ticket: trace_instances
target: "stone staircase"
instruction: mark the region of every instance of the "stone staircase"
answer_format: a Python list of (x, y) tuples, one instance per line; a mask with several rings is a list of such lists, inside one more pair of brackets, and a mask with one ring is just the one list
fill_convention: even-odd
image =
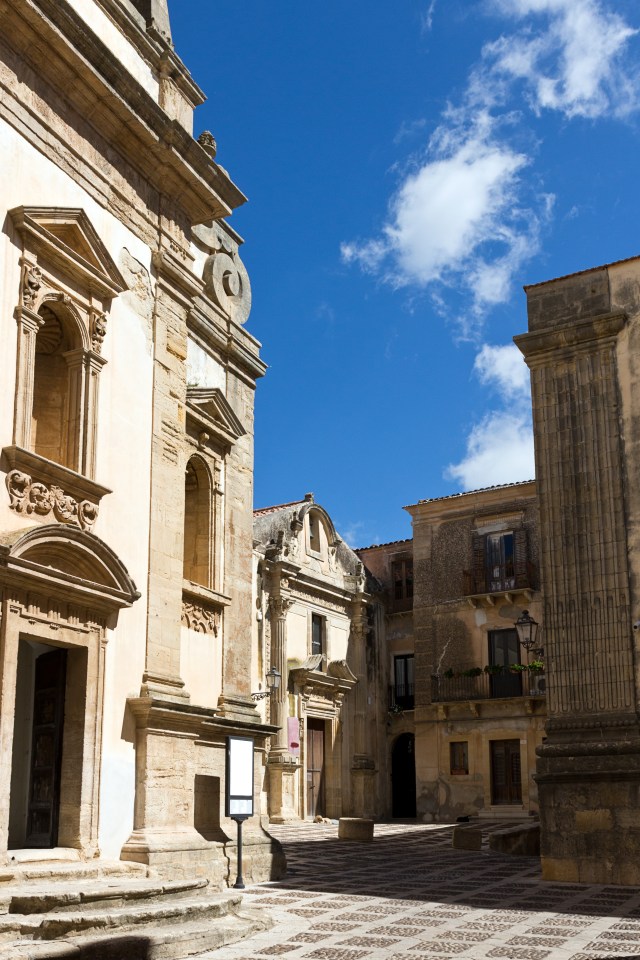
[(80, 960), (180, 960), (236, 941), (272, 925), (269, 917), (260, 911), (242, 907), (242, 897), (235, 891), (216, 893), (208, 891), (208, 880), (150, 880), (143, 864), (95, 862), (91, 863), (32, 862), (0, 870), (0, 960), (47, 960), (53, 958)]

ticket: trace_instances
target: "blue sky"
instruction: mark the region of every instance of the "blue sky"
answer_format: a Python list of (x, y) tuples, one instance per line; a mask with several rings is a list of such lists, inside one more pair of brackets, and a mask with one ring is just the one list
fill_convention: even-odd
[(170, 5), (175, 48), (210, 99), (196, 113), (196, 134), (210, 128), (218, 142), (218, 160), (250, 199), (231, 219), (245, 241), (242, 254), (252, 280), (253, 306), (247, 327), (261, 342), (269, 371), (256, 390), (256, 507), (299, 499), (312, 490), (349, 544), (361, 546), (410, 536), (410, 522), (403, 505), (465, 489), (526, 479), (534, 475), (527, 371), (510, 339), (528, 327), (522, 286), (640, 253), (638, 175), (640, 83), (640, 9), (634, 0), (384, 0), (327, 0), (323, 3), (177, 0)]

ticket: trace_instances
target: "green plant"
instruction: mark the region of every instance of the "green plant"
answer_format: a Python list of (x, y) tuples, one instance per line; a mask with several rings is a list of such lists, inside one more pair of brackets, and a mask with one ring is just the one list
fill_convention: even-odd
[(527, 665), (518, 663), (516, 664), (510, 664), (509, 667), (510, 672), (515, 673), (521, 673), (527, 670)]
[(502, 674), (504, 668), (500, 665), (488, 665), (484, 667), (484, 672), (488, 674), (493, 676)]
[(533, 673), (539, 673), (544, 672), (545, 666), (544, 661), (540, 659), (535, 659), (530, 662), (528, 666), (528, 670)]
[(453, 679), (455, 675), (453, 670), (450, 668), (443, 672), (443, 677), (447, 679)]
[(478, 667), (474, 667), (464, 671), (461, 675), (464, 677), (474, 678), (482, 674), (482, 668)]

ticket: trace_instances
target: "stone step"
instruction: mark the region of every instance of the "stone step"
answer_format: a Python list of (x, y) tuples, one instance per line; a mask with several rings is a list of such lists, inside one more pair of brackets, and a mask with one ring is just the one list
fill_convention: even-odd
[(121, 908), (81, 909), (74, 912), (63, 912), (29, 915), (10, 914), (0, 917), (0, 942), (15, 939), (16, 935), (37, 940), (57, 940), (87, 933), (120, 932), (146, 925), (166, 924), (169, 920), (178, 925), (223, 917), (238, 911), (242, 898), (237, 895), (201, 895), (201, 896), (150, 903), (134, 903)]
[(130, 861), (110, 861), (97, 859), (90, 861), (62, 861), (50, 860), (18, 862), (0, 867), (0, 894), (6, 886), (41, 881), (51, 881), (60, 882), (65, 881), (109, 878), (145, 878), (149, 870), (146, 865)]
[(136, 901), (154, 902), (186, 897), (206, 888), (209, 882), (205, 879), (168, 881), (155, 881), (144, 878), (115, 877), (77, 882), (57, 882), (47, 885), (31, 883), (15, 887), (5, 893), (0, 889), (0, 914), (37, 914), (74, 911), (86, 905), (96, 908), (100, 907), (119, 908)]
[(164, 922), (142, 927), (133, 932), (114, 931), (53, 941), (24, 941), (16, 940), (0, 945), (0, 960), (171, 960), (182, 960), (235, 942), (271, 926), (271, 922), (263, 912), (255, 909), (234, 910), (220, 917), (194, 920), (184, 923)]

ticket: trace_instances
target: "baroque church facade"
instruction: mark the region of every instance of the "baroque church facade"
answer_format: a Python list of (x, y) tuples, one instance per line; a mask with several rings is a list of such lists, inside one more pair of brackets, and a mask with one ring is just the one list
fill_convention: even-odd
[[(251, 306), (250, 284), (239, 254), (241, 240), (226, 219), (246, 198), (216, 161), (212, 135), (194, 138), (193, 111), (205, 98), (172, 47), (166, 0), (2, 0), (0, 147), (8, 175), (0, 183), (2, 285), (0, 291), (0, 600), (0, 860), (31, 849), (55, 848), (62, 858), (120, 858), (145, 864), (156, 876), (206, 875), (215, 885), (227, 884), (235, 856), (235, 826), (224, 816), (225, 746), (228, 735), (250, 736), (255, 744), (255, 808), (259, 810), (265, 746), (275, 729), (262, 721), (250, 696), (253, 424), (255, 382), (265, 371), (257, 342), (245, 326)], [(257, 880), (279, 875), (284, 866), (281, 850), (254, 816), (245, 829), (245, 875)]]

